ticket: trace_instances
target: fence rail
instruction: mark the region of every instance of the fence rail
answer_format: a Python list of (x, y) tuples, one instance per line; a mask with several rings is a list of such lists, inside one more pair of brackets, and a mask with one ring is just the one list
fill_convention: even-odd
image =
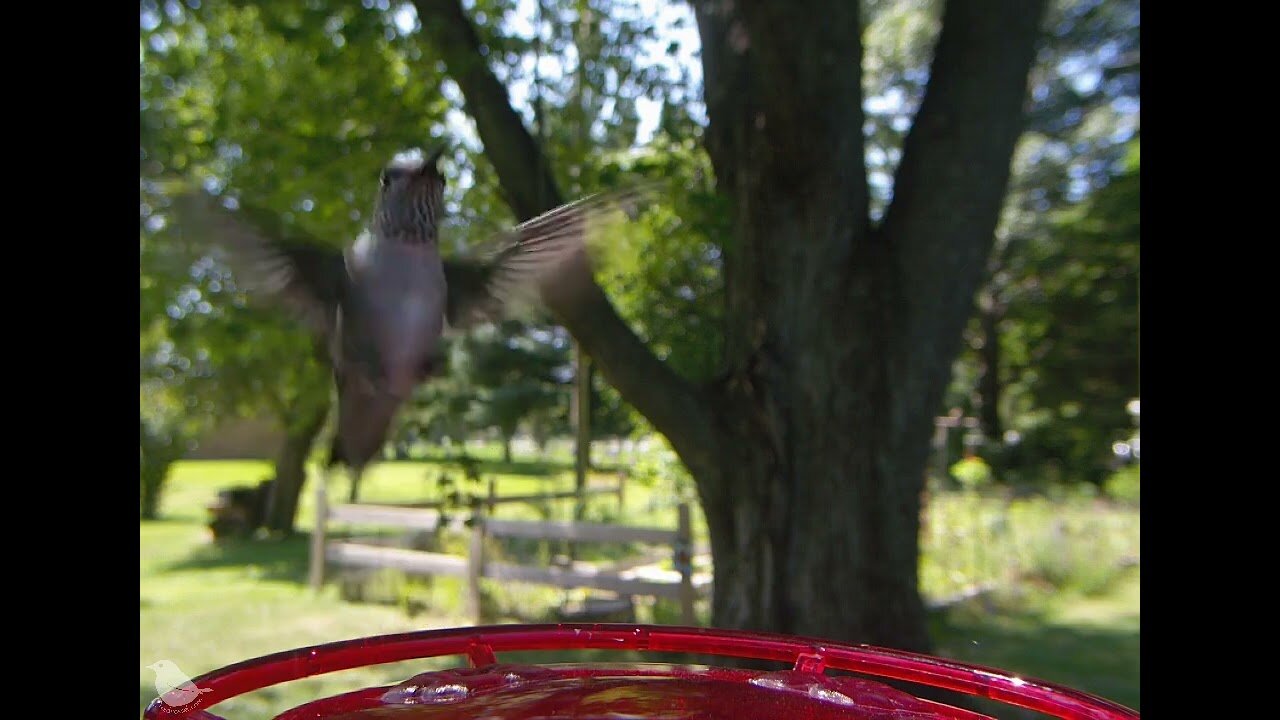
[[(310, 585), (318, 589), (324, 582), (327, 566), (358, 568), (390, 568), (413, 574), (467, 577), (469, 609), (480, 623), (480, 578), (540, 584), (566, 588), (592, 588), (628, 595), (647, 595), (680, 601), (682, 622), (695, 624), (694, 603), (698, 593), (710, 585), (707, 578), (695, 578), (692, 569), (692, 542), (689, 506), (679, 504), (677, 529), (609, 525), (596, 523), (500, 520), (490, 517), (494, 507), (505, 502), (532, 502), (557, 498), (578, 498), (577, 492), (499, 497), (490, 481), (487, 497), (473, 507), (470, 548), (466, 557), (326, 538), (331, 524), (392, 527), (404, 530), (433, 532), (441, 527), (442, 515), (438, 505), (405, 506), (361, 504), (329, 505), (323, 477), (316, 485), (316, 526), (312, 537)], [(600, 568), (576, 562), (572, 567), (544, 567), (503, 562), (486, 558), (486, 538), (515, 538), (553, 541), (617, 543), (635, 542), (671, 546), (675, 572), (650, 572), (647, 578), (639, 569)], [(622, 492), (623, 481), (615, 488), (587, 488), (588, 494)], [(455, 515), (447, 525), (458, 530), (467, 524)]]

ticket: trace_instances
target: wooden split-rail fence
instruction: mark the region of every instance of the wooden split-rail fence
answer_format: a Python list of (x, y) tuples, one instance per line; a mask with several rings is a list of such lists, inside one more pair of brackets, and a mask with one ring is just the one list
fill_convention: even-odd
[[(329, 504), (324, 479), (318, 481), (316, 495), (316, 523), (310, 553), (310, 585), (317, 589), (323, 584), (328, 567), (377, 569), (390, 568), (417, 575), (460, 577), (466, 579), (468, 611), (481, 622), (480, 582), (481, 578), (556, 586), (562, 588), (589, 588), (615, 592), (622, 596), (645, 595), (679, 601), (683, 623), (695, 625), (694, 602), (710, 579), (693, 575), (690, 509), (687, 504), (679, 504), (677, 528), (671, 529), (579, 522), (505, 520), (492, 517), (493, 510), (498, 504), (578, 497), (576, 492), (529, 495), (497, 496), (491, 481), (488, 496), (474, 505), (470, 524), (455, 515), (450, 521), (439, 507), (365, 504)], [(670, 546), (676, 572), (644, 577), (632, 571), (578, 565), (567, 567), (517, 564), (486, 557), (486, 538), (516, 538), (566, 542), (641, 543)], [(332, 539), (327, 536), (333, 524), (388, 527), (413, 532), (434, 532), (444, 524), (471, 532), (467, 557), (399, 547), (390, 547), (352, 539)], [(618, 488), (587, 488), (586, 493), (621, 493), (621, 479)]]

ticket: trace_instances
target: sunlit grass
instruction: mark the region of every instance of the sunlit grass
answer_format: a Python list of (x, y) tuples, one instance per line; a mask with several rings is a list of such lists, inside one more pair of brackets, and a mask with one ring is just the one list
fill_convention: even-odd
[[(142, 706), (156, 696), (153, 673), (145, 667), (161, 659), (171, 660), (192, 677), (237, 661), (297, 647), (377, 634), (464, 624), (466, 619), (450, 617), (412, 618), (394, 608), (341, 603), (332, 587), (315, 596), (303, 583), (306, 569), (306, 537), (280, 542), (244, 542), (213, 545), (204, 527), (196, 521), (166, 520), (140, 523), (141, 565), (140, 602), (140, 702)], [(364, 686), (398, 682), (424, 663), (401, 663), (294, 682), (220, 703), (219, 712), (231, 717), (265, 717), (319, 696)]]
[[(1128, 563), (1138, 552), (1138, 513), (1087, 501), (1031, 499), (1010, 504), (999, 498), (944, 494), (933, 497), (923, 542), (922, 578), (925, 597), (937, 599), (982, 582), (995, 582), (996, 592), (936, 615), (933, 631), (939, 654), (987, 664), (1085, 690), (1137, 708), (1139, 699), (1139, 570)], [(299, 535), (286, 541), (242, 540), (214, 544), (205, 526), (206, 508), (221, 488), (256, 483), (271, 474), (268, 462), (179, 462), (165, 490), (161, 520), (140, 523), (140, 704), (156, 696), (149, 664), (168, 658), (192, 676), (238, 661), (296, 647), (391, 632), (468, 625), (458, 579), (382, 578), (381, 604), (343, 602), (336, 583), (315, 595), (304, 585), (313, 499), (309, 484), (300, 504)], [(283, 685), (230, 700), (216, 708), (224, 716), (265, 717), (318, 697), (366, 686), (394, 683), (423, 670), (459, 663), (454, 657), (355, 670)], [(387, 502), (429, 502), (440, 497), (435, 478), (442, 466), (418, 462), (387, 462), (371, 467), (362, 490), (363, 500)], [(632, 482), (621, 509), (611, 493), (592, 498), (588, 519), (665, 527), (675, 526), (675, 502)], [(572, 593), (538, 586), (500, 585), (486, 581), (486, 595), (499, 614), (495, 621), (544, 620)], [(572, 473), (567, 469), (538, 474), (492, 472), (501, 495), (572, 489)], [(570, 519), (572, 502), (499, 506), (505, 517)], [(677, 622), (674, 606), (641, 604), (638, 621)], [(513, 658), (543, 661), (623, 658), (576, 654)], [(338, 472), (329, 490), (332, 499), (345, 499), (346, 479)], [(701, 511), (694, 511), (696, 537), (706, 540)], [(595, 482), (611, 482), (611, 473), (596, 473)]]
[(947, 598), (977, 588), (997, 590), (1039, 586), (1089, 595), (1103, 592), (1140, 558), (1140, 512), (1136, 509), (1086, 497), (1047, 498), (1037, 496), (1011, 499), (1002, 493), (953, 492), (934, 495), (925, 510), (921, 536), (922, 554), (920, 563), (921, 583), (926, 597)]

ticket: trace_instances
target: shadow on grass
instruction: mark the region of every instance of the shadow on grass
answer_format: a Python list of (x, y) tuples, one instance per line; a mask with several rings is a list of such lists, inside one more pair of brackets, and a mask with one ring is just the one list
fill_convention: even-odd
[[(987, 666), (1083, 691), (1138, 710), (1140, 699), (1140, 631), (1135, 628), (1053, 623), (1036, 611), (990, 613), (969, 605), (940, 613), (933, 618), (932, 627), (936, 655)], [(999, 718), (1040, 718), (1044, 715), (997, 704), (984, 705), (978, 709)]]
[[(162, 515), (155, 518), (145, 519), (140, 519), (140, 526), (145, 527), (151, 525), (156, 525), (160, 526), (169, 525), (191, 525), (194, 515)], [(204, 516), (200, 514), (199, 518), (203, 519)]]
[(164, 572), (252, 567), (256, 568), (258, 577), (263, 579), (303, 583), (307, 576), (309, 556), (310, 533), (298, 533), (283, 539), (228, 539), (200, 546), (183, 559), (167, 565), (163, 568)]

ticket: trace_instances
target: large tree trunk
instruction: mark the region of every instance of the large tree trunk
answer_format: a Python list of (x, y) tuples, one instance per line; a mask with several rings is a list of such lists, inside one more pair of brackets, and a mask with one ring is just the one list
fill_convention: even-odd
[(266, 527), (268, 531), (288, 536), (293, 533), (301, 493), (307, 477), (306, 464), (316, 438), (324, 426), (329, 410), (328, 394), (325, 394), (326, 401), (316, 406), (306, 418), (290, 418), (289, 429), (286, 433), (276, 460), (275, 475), (267, 508)]
[[(932, 428), (982, 273), (1005, 191), (1043, 0), (950, 0), (924, 101), (904, 146), (892, 203), (880, 228), (869, 222), (862, 128), (860, 2), (697, 2), (709, 125), (705, 137), (720, 188), (734, 206), (734, 236), (724, 242), (726, 296), (725, 375), (696, 387), (659, 362), (626, 327), (595, 283), (561, 283), (544, 298), (614, 387), (668, 438), (696, 479), (710, 532), (715, 566), (713, 625), (814, 635), (914, 650), (930, 649), (917, 575), (919, 499)], [(479, 41), (457, 0), (416, 0), (423, 27), (464, 93), (466, 104), (516, 214), (527, 219), (564, 199), (540, 193), (554, 184), (544, 158), (479, 53)]]
[(804, 10), (767, 3), (698, 4), (710, 121), (706, 141), (721, 187), (736, 205), (734, 242), (726, 251), (726, 349), (735, 365), (722, 392), (719, 474), (699, 479), (716, 562), (715, 622), (733, 626), (829, 636), (920, 651), (931, 649), (918, 584), (919, 502), (932, 427), (983, 271), (1006, 187), (1043, 2), (953, 0), (946, 5), (928, 91), (904, 147), (891, 204), (880, 227), (870, 224), (863, 147), (858, 3), (812, 3)]

